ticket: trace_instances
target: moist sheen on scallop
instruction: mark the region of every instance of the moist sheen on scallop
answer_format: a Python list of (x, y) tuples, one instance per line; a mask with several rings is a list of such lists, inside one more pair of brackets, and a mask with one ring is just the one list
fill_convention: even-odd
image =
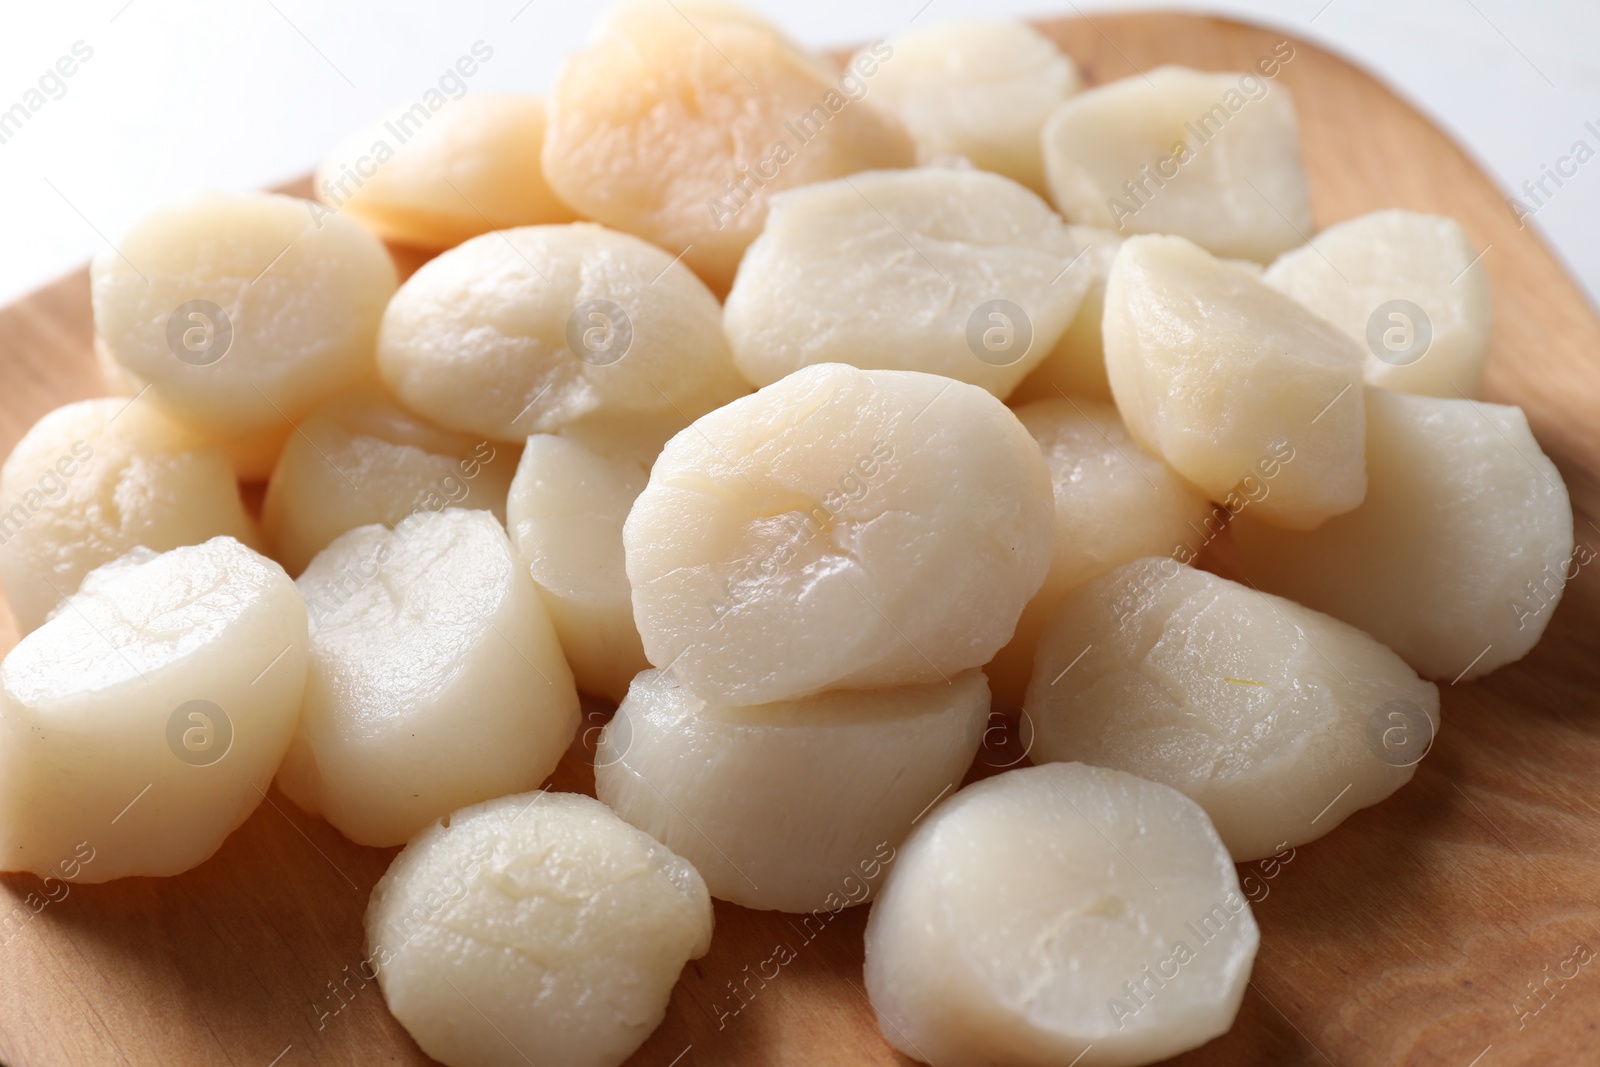
[[(1076, 224), (1068, 228), (1081, 253), (1067, 266), (1068, 274), (1082, 273), (1088, 282), (1083, 299), (1069, 327), (1048, 354), (1006, 398), (1010, 406), (1065, 397), (1111, 401), (1113, 397), (1107, 374), (1102, 331), (1107, 278), (1124, 238), (1111, 231)], [(1259, 278), (1264, 267), (1254, 261), (1226, 259), (1219, 262)]]
[(554, 770), (578, 726), (578, 696), (540, 597), (494, 516), (487, 512), (453, 509), (415, 514), (393, 529), (366, 525), (343, 534), (317, 556), (298, 581), (310, 618), (310, 655), (304, 705), (294, 743), (278, 776), (280, 789), (309, 813), (320, 814), (354, 842), (381, 847), (398, 845), (428, 823), (463, 805), (535, 787)]
[(374, 967), (388, 1008), (428, 1055), (449, 1067), (526, 1067), (530, 1063), (583, 1067), (619, 1067), (662, 1021), (674, 985), (686, 962), (706, 954), (714, 919), (710, 898), (694, 867), (587, 795), (541, 792), (505, 796), (463, 809), (423, 830), (401, 851), (374, 889), (366, 916), (367, 966)]
[(46, 874), (81, 842), (94, 854), (75, 880), (98, 883), (126, 876), (173, 876), (206, 861), (255, 809), (294, 732), (306, 675), (307, 627), (305, 607), (283, 569), (228, 536), (158, 554), (140, 548), (89, 573), (63, 610), (23, 639), (0, 663), (0, 868)]
[(775, 196), (765, 229), (746, 254), (726, 305), (725, 326), (736, 364), (750, 381), (765, 386), (804, 366), (834, 361), (860, 367), (927, 371), (981, 386), (1003, 398), (1051, 350), (1074, 317), (1091, 280), (1090, 272), (1069, 269), (1081, 252), (1072, 232), (1039, 197), (1009, 179), (979, 171), (927, 168), (867, 173)]
[(1572, 506), (1559, 470), (1541, 451), (1520, 408), (1459, 399), (1437, 399), (1368, 389), (1369, 492), (1361, 507), (1310, 532), (1282, 531), (1252, 521), (1247, 511), (1233, 528), (1241, 570), (1254, 583), (1363, 628), (1389, 645), (1423, 675), (1452, 682), (1475, 678), (1521, 658), (1538, 642), (1568, 582), (1596, 555), (1588, 541), (1575, 546)]
[(757, 704), (805, 696), (829, 688), (860, 688), (941, 681), (987, 661), (1009, 640), (1023, 607), (1045, 580), (1054, 530), (1051, 482), (1038, 445), (1004, 405), (978, 387), (928, 374), (823, 364), (803, 370), (703, 417), (668, 442), (624, 526), (626, 565), (637, 623), (650, 663), (669, 669), (696, 695), (717, 703)]
[[(1175, 787), (1203, 806), (1237, 861), (1257, 859), (1326, 834), (1352, 813), (1387, 797), (1410, 779), (1438, 728), (1439, 693), (1391, 651), (1358, 629), (1314, 610), (1165, 558), (1148, 557), (1120, 567), (1073, 590), (1059, 605), (1039, 641), (1026, 707), (1035, 731), (1034, 760), (1076, 760), (1123, 770)], [(1414, 732), (1407, 748), (1392, 750), (1403, 738), (1387, 732), (1392, 724)]]
[(968, 787), (930, 812), (902, 847), (867, 922), (864, 981), (884, 1039), (909, 1057), (940, 1067), (1062, 1067), (1075, 1061), (1113, 1067), (1150, 1063), (1196, 1047), (1230, 1029), (1241, 1002), (1259, 942), (1258, 929), (1227, 852), (1199, 806), (1167, 787), (1110, 769), (1059, 763), (1007, 772)]
[(666, 671), (642, 672), (603, 733), (595, 759), (597, 796), (628, 820), (696, 864), (714, 896), (752, 908), (792, 912), (835, 911), (867, 900), (878, 887), (880, 871), (920, 814), (960, 782), (978, 749), (990, 705), (983, 673), (971, 670), (944, 682), (897, 688), (831, 691), (808, 698), (747, 707), (710, 704), (694, 696)]
[[(1104, 333), (1107, 372), (1117, 406), (1133, 436), (1215, 501), (1250, 495), (1252, 515), (1285, 528), (1304, 529), (1359, 506), (1366, 490), (1361, 350), (1351, 338), (1291, 299), (1179, 237), (1143, 236), (1128, 239), (1118, 252), (1106, 285)], [(1266, 493), (1251, 490), (1246, 478), (1267, 485)]]

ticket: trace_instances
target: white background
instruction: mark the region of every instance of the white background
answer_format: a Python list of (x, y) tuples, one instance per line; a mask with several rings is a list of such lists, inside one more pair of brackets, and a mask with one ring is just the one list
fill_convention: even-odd
[[(546, 90), (563, 56), (582, 44), (604, 3), (586, 0), (128, 0), (44, 4), (0, 0), (5, 6), (0, 46), (0, 112), (12, 106), (80, 39), (94, 54), (0, 151), (0, 304), (73, 269), (152, 206), (187, 190), (209, 187), (246, 189), (279, 183), (308, 171), (343, 136), (395, 103), (415, 99), (480, 38), (495, 50), (471, 83), (472, 88)], [(1371, 69), (1450, 130), (1511, 193), (1558, 161), (1580, 137), (1600, 150), (1600, 137), (1583, 128), (1586, 120), (1600, 128), (1600, 2), (1589, 0), (1225, 0), (1204, 4), (1165, 0), (1165, 7), (1189, 7), (1253, 18), (1329, 46)], [(1132, 4), (1086, 0), (747, 0), (805, 43), (819, 47), (853, 44), (956, 16), (1093, 13)], [(1593, 296), (1600, 293), (1600, 158), (1564, 182), (1533, 219)]]

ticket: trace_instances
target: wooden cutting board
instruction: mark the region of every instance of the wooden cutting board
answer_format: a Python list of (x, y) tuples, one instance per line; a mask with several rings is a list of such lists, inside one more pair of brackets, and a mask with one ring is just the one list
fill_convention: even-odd
[[(1542, 643), (1528, 658), (1475, 683), (1443, 687), (1443, 733), (1412, 782), (1386, 803), (1360, 813), (1280, 866), (1246, 865), (1263, 937), (1251, 985), (1231, 1033), (1173, 1062), (1189, 1065), (1426, 1064), (1486, 1066), (1600, 1063), (1600, 957), (1531, 993), (1531, 985), (1573, 968), (1578, 944), (1600, 952), (1600, 803), (1591, 787), (1600, 773), (1600, 576), (1583, 571), (1571, 582)], [(430, 1062), (388, 1014), (376, 986), (352, 976), (363, 957), (362, 916), (370, 890), (394, 852), (353, 846), (323, 822), (304, 816), (276, 791), (210, 862), (178, 878), (79, 887), (0, 937), (0, 1059), (13, 1067), (94, 1064), (421, 1064)], [(1452, 215), (1466, 225), (1493, 282), (1495, 324), (1486, 398), (1521, 405), (1572, 490), (1580, 541), (1600, 550), (1600, 321), (1577, 287), (1471, 160), (1433, 126), (1370, 77), (1300, 41), (1278, 77), (1297, 102), (1319, 226), (1388, 206)], [(629, 1063), (643, 1067), (906, 1064), (878, 1036), (860, 983), (865, 908), (846, 911), (809, 939), (789, 917), (718, 903), (711, 954), (685, 968), (665, 1022)], [(0, 312), (0, 454), (49, 408), (103, 391), (92, 362), (87, 279), (83, 270)], [(1042, 26), (1096, 83), (1166, 63), (1245, 71), (1284, 36), (1220, 19), (1142, 13), (1056, 21)], [(760, 970), (781, 944), (796, 957), (741, 1007), (728, 985)], [(556, 788), (590, 790), (593, 778), (580, 742), (556, 774)], [(42, 887), (33, 876), (1, 876), (0, 917)]]

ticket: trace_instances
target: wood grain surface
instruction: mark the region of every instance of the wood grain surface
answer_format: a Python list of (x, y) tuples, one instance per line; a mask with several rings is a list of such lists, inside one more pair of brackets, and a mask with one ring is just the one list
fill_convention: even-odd
[[(1600, 951), (1600, 798), (1600, 707), (1600, 576), (1583, 571), (1571, 582), (1543, 641), (1528, 658), (1474, 683), (1443, 687), (1443, 732), (1413, 781), (1385, 804), (1363, 811), (1271, 871), (1248, 864), (1263, 938), (1252, 981), (1231, 1033), (1172, 1062), (1188, 1065), (1423, 1064), (1490, 1066), (1600, 1063), (1600, 960), (1572, 970), (1577, 945)], [(363, 956), (362, 917), (370, 889), (394, 853), (352, 845), (326, 824), (302, 814), (275, 791), (212, 860), (180, 877), (77, 887), (35, 915), (22, 902), (42, 885), (32, 876), (0, 876), (0, 915), (22, 906), (32, 917), (0, 928), (0, 1059), (12, 1067), (100, 1064), (418, 1064), (430, 1062), (389, 1015), (375, 985), (353, 977)], [(1493, 282), (1495, 324), (1485, 397), (1521, 405), (1573, 493), (1579, 542), (1600, 549), (1600, 323), (1578, 288), (1470, 159), (1422, 117), (1362, 71), (1299, 41), (1278, 78), (1296, 100), (1319, 226), (1384, 207), (1450, 214), (1465, 225)], [(860, 983), (865, 909), (849, 909), (810, 937), (789, 917), (718, 903), (711, 954), (685, 968), (665, 1022), (630, 1062), (641, 1067), (906, 1064), (879, 1038)], [(6, 452), (36, 418), (63, 402), (104, 392), (93, 364), (86, 273), (80, 271), (0, 313), (0, 452)], [(1170, 62), (1217, 70), (1247, 70), (1284, 35), (1213, 18), (1147, 14), (1060, 20), (1042, 27), (1099, 83)], [(783, 943), (796, 957), (741, 1004), (729, 992)], [(588, 790), (593, 780), (580, 739), (556, 776), (555, 787)]]

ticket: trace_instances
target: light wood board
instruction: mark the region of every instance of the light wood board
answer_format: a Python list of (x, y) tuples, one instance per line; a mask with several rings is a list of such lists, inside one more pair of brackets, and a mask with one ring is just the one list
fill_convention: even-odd
[[(1476, 683), (1443, 687), (1443, 733), (1411, 783), (1385, 804), (1359, 813), (1266, 878), (1255, 867), (1262, 946), (1236, 1027), (1226, 1036), (1173, 1062), (1192, 1065), (1557, 1064), (1600, 1062), (1600, 963), (1547, 990), (1541, 1010), (1529, 990), (1584, 943), (1600, 952), (1600, 804), (1593, 787), (1600, 770), (1599, 575), (1583, 571), (1572, 581), (1541, 645), (1527, 658)], [(0, 1059), (14, 1067), (78, 1064), (419, 1064), (428, 1062), (385, 1009), (375, 985), (350, 981), (341, 1000), (331, 990), (363, 960), (362, 917), (369, 891), (394, 852), (356, 847), (275, 792), (209, 863), (178, 878), (74, 887), (0, 944)], [(1427, 121), (1366, 74), (1301, 42), (1278, 78), (1297, 102), (1319, 226), (1388, 206), (1453, 215), (1467, 227), (1493, 283), (1495, 326), (1485, 397), (1521, 405), (1573, 492), (1580, 541), (1600, 549), (1600, 323), (1578, 288), (1472, 161)], [(907, 1064), (879, 1039), (860, 984), (864, 908), (847, 910), (809, 941), (794, 918), (719, 904), (712, 952), (685, 969), (665, 1022), (631, 1061), (634, 1066)], [(0, 312), (0, 454), (49, 408), (103, 391), (93, 364), (86, 274), (81, 271)], [(1247, 70), (1284, 36), (1214, 18), (1145, 14), (1059, 20), (1044, 27), (1097, 83), (1170, 62), (1217, 70)], [(727, 984), (759, 970), (781, 942), (796, 956), (737, 1013)], [(33, 876), (0, 876), (0, 914), (41, 886)], [(587, 789), (593, 777), (578, 748), (557, 773), (556, 787)], [(0, 628), (1, 650), (15, 635)]]

